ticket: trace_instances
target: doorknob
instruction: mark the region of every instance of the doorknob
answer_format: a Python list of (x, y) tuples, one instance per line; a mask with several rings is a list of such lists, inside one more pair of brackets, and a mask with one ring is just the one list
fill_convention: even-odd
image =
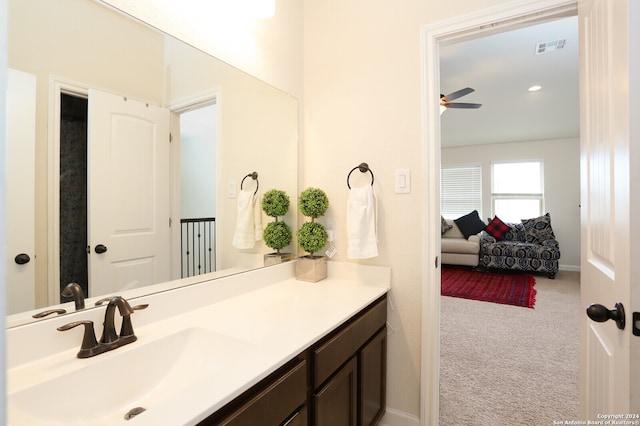
[(107, 252), (107, 248), (106, 246), (102, 244), (98, 244), (97, 246), (96, 244), (94, 251), (99, 254), (101, 254)]
[(25, 254), (26, 253), (21, 253), (16, 256), (15, 259), (14, 258), (16, 264), (21, 265), (29, 263), (30, 259), (29, 255)]
[(624, 308), (621, 302), (617, 302), (615, 305), (615, 309), (610, 310), (604, 306), (599, 304), (592, 304), (587, 307), (587, 314), (592, 321), (601, 322), (605, 322), (610, 319), (613, 319), (616, 323), (617, 327), (622, 331), (625, 327), (625, 313)]

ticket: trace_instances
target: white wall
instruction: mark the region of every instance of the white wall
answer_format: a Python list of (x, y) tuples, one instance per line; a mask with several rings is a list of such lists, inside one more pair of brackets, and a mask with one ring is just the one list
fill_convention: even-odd
[[(440, 238), (436, 235), (424, 235), (423, 218), (425, 211), (424, 201), (431, 198), (422, 178), (423, 150), (421, 90), (420, 26), (502, 3), (498, 0), (429, 0), (380, 1), (304, 0), (304, 125), (302, 179), (304, 186), (321, 186), (327, 193), (331, 202), (328, 215), (336, 221), (338, 259), (347, 260), (345, 234), (347, 186), (345, 180), (350, 169), (363, 161), (367, 161), (375, 174), (379, 208), (379, 257), (361, 263), (390, 266), (392, 270), (392, 291), (393, 308), (389, 313), (389, 322), (395, 331), (388, 337), (388, 407), (417, 418), (420, 412), (421, 311), (423, 254), (423, 238)], [(397, 167), (412, 169), (412, 193), (399, 195), (394, 193), (394, 171)]]
[(481, 164), (482, 168), (483, 210), (480, 217), (486, 220), (491, 214), (491, 161), (544, 160), (544, 178), (545, 210), (551, 214), (552, 226), (560, 245), (561, 255), (560, 261), (561, 269), (579, 270), (580, 261), (580, 212), (579, 139), (567, 139), (481, 145), (455, 148), (443, 148), (441, 152), (441, 164)]

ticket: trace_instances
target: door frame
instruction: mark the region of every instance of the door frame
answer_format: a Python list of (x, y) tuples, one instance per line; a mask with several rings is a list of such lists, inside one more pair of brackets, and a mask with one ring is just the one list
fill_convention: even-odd
[[(215, 170), (217, 186), (216, 191), (216, 209), (215, 216), (216, 222), (215, 247), (222, 247), (222, 234), (219, 228), (220, 223), (224, 223), (223, 210), (218, 207), (223, 205), (223, 199), (221, 187), (222, 177), (220, 161), (222, 148), (222, 125), (221, 114), (222, 92), (221, 87), (212, 87), (187, 97), (181, 98), (170, 103), (168, 107), (171, 113), (171, 129), (170, 166), (171, 170), (170, 175), (170, 212), (172, 220), (171, 233), (171, 280), (181, 279), (181, 270), (180, 263), (182, 256), (181, 249), (180, 220), (181, 216), (180, 179), (180, 133), (179, 120), (180, 114), (188, 111), (215, 104), (217, 108), (216, 119), (216, 159)], [(221, 264), (222, 255), (221, 250), (215, 249), (215, 264), (217, 269)]]
[(439, 236), (439, 215), (441, 150), (439, 99), (440, 95), (439, 48), (441, 43), (454, 43), (523, 27), (557, 18), (577, 15), (577, 0), (516, 0), (500, 5), (423, 26), (420, 30), (421, 42), (422, 112), (423, 158), (423, 178), (427, 187), (424, 197), (425, 214), (423, 216), (423, 249), (426, 261), (423, 263), (421, 335), (421, 376), (420, 425), (437, 425), (439, 421), (440, 326), (440, 263), (439, 259), (441, 247), (440, 238), (428, 238), (432, 236)]

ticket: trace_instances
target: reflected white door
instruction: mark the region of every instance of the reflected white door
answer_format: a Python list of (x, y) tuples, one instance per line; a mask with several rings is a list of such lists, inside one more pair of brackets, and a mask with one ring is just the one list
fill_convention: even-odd
[(639, 421), (634, 415), (640, 414), (640, 337), (632, 335), (632, 311), (640, 309), (640, 190), (640, 129), (638, 122), (640, 95), (638, 80), (640, 73), (640, 34), (638, 23), (640, 16), (640, 2), (633, 0), (584, 0), (579, 3), (580, 36), (581, 112), (581, 184), (582, 210), (581, 299), (584, 307), (596, 302), (611, 310), (620, 301), (626, 310), (626, 325), (621, 331), (613, 320), (600, 323), (590, 320), (583, 312), (581, 331), (581, 413), (584, 420), (601, 420), (603, 415), (633, 416), (618, 420)]
[[(35, 309), (35, 137), (36, 115), (36, 76), (9, 68), (8, 77), (7, 108), (7, 158), (11, 159), (7, 165), (7, 279), (7, 313), (10, 314)], [(27, 258), (23, 256), (28, 256), (28, 263), (23, 263)]]
[(88, 182), (89, 248), (89, 295), (101, 295), (170, 280), (169, 175), (169, 110), (93, 89), (89, 93), (88, 143), (89, 149)]

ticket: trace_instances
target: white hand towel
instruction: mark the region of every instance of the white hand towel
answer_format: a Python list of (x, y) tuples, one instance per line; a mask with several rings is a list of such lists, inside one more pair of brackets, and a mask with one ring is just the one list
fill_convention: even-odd
[(351, 188), (348, 199), (347, 212), (348, 257), (352, 259), (365, 259), (378, 256), (377, 241), (377, 219), (376, 215), (377, 201), (372, 186), (367, 186), (360, 188)]
[(255, 242), (261, 240), (263, 231), (262, 224), (262, 220), (259, 197), (252, 192), (241, 190), (238, 195), (237, 210), (237, 221), (232, 244), (235, 247), (239, 249), (249, 249), (255, 247)]

